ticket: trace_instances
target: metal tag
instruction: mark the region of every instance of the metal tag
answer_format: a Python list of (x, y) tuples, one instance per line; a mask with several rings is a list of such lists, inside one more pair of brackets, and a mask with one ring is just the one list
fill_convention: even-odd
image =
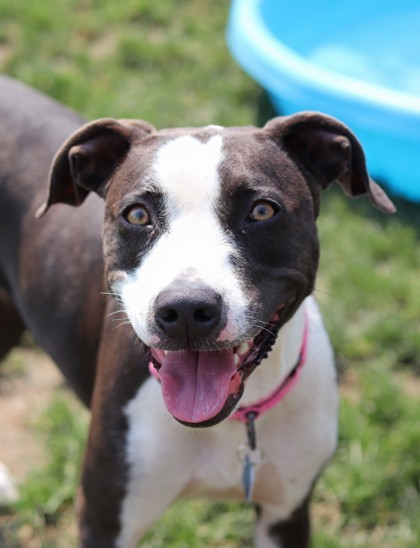
[(254, 463), (252, 462), (249, 454), (246, 454), (243, 464), (243, 471), (242, 478), (245, 495), (247, 502), (252, 502), (253, 489), (254, 485), (255, 475)]
[(241, 444), (238, 449), (238, 456), (243, 465), (242, 478), (243, 488), (244, 486), (245, 497), (248, 502), (252, 502), (253, 492), (255, 477), (255, 468), (261, 461), (263, 457), (262, 451), (258, 448), (252, 451), (248, 444)]
[(238, 456), (243, 465), (242, 479), (246, 500), (251, 503), (253, 499), (253, 492), (255, 477), (255, 466), (263, 459), (263, 453), (257, 446), (255, 426), (255, 420), (258, 416), (258, 413), (254, 411), (250, 411), (246, 416), (247, 420), (246, 424), (247, 444), (241, 444), (238, 448)]

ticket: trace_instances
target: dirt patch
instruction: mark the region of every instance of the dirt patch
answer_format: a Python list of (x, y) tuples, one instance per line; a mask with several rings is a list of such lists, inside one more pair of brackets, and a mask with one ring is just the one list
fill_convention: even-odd
[(0, 66), (4, 66), (13, 53), (13, 49), (12, 48), (9, 44), (5, 43), (0, 43)]
[[(63, 378), (54, 364), (45, 354), (30, 348), (19, 348), (12, 351), (6, 360), (0, 364), (0, 462), (6, 465), (19, 486), (33, 470), (42, 469), (47, 459), (47, 449), (36, 427), (41, 416), (48, 407), (56, 392), (60, 392), (79, 414), (86, 413), (71, 392), (61, 390), (64, 385)], [(73, 548), (77, 545), (76, 536), (76, 521), (73, 506), (63, 509), (59, 522), (49, 526), (39, 524), (35, 527), (29, 523), (18, 524), (13, 513), (0, 514), (0, 548), (44, 548), (49, 545), (58, 548)]]
[(401, 375), (401, 379), (402, 385), (406, 393), (414, 397), (420, 397), (420, 377), (416, 376), (412, 374), (405, 373)]
[(18, 483), (24, 480), (28, 472), (38, 467), (44, 462), (44, 449), (34, 430), (34, 424), (51, 399), (54, 392), (63, 382), (61, 375), (50, 359), (40, 352), (32, 349), (15, 349), (1, 366), (0, 385), (0, 426), (1, 432), (0, 461), (7, 466)]

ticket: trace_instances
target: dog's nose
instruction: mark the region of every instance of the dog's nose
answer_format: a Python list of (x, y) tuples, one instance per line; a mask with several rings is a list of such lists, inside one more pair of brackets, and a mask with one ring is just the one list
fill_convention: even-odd
[(155, 302), (155, 314), (156, 322), (165, 334), (171, 337), (184, 340), (190, 344), (197, 339), (208, 336), (220, 325), (222, 316), (221, 295), (211, 289), (205, 288), (191, 288), (193, 289), (172, 290), (170, 289), (162, 291), (158, 296)]

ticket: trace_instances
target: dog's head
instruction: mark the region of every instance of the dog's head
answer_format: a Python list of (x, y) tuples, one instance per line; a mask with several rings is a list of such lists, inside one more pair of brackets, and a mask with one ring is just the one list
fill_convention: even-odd
[(216, 424), (230, 413), (242, 394), (244, 380), (268, 353), (278, 331), (313, 289), (319, 254), (316, 224), (321, 190), (336, 180), (350, 196), (367, 194), (373, 204), (382, 211), (391, 212), (395, 209), (385, 194), (367, 175), (363, 151), (353, 134), (336, 120), (317, 113), (303, 113), (273, 120), (263, 128), (222, 128), (213, 126), (197, 129), (156, 130), (145, 122), (105, 119), (88, 124), (71, 136), (58, 153), (52, 166), (49, 198), (39, 214), (58, 201), (78, 206), (92, 190), (105, 198), (104, 253), (107, 278), (111, 289), (121, 300), (134, 330), (149, 350), (151, 359), (160, 374), (163, 396), (169, 412), (181, 422), (195, 426)]

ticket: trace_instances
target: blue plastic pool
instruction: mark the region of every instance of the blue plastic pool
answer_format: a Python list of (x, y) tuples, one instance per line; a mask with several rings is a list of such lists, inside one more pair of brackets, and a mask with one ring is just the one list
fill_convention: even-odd
[(318, 110), (337, 117), (352, 128), (364, 146), (371, 175), (386, 184), (391, 191), (414, 201), (420, 201), (420, 0), (355, 0), (351, 1), (325, 0), (312, 1), (258, 0), (233, 0), (228, 28), (228, 42), (231, 52), (240, 65), (267, 90), (278, 112), (288, 114), (301, 110)]

